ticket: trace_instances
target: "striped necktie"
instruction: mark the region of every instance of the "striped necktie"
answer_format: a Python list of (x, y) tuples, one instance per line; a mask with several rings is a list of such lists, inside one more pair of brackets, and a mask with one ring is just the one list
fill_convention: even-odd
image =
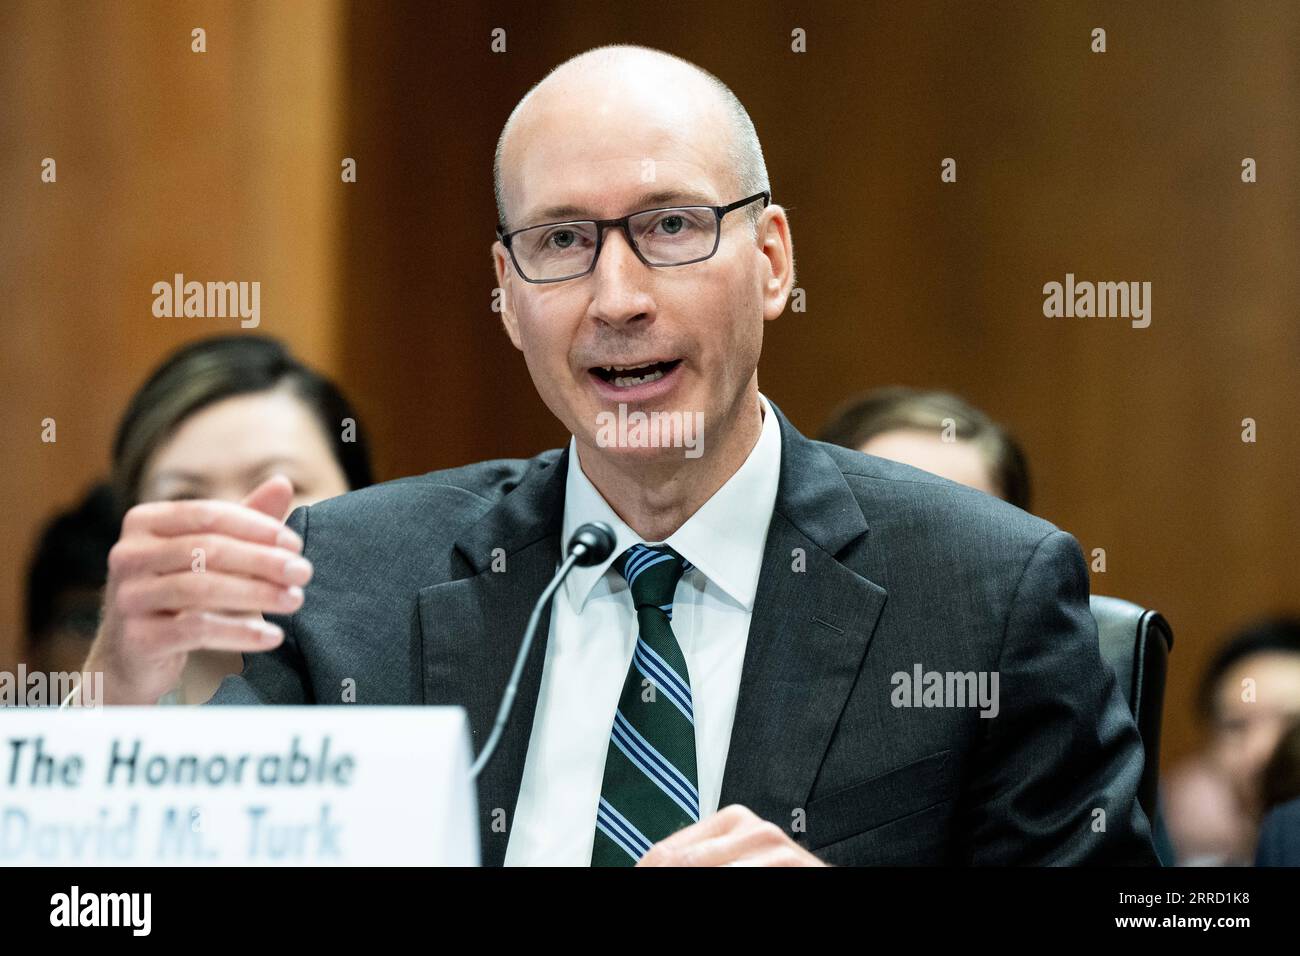
[(613, 565), (629, 584), (639, 625), (638, 640), (615, 713), (598, 806), (592, 858), (592, 866), (632, 866), (655, 844), (700, 817), (693, 710), (688, 667), (671, 627), (673, 597), (677, 582), (690, 565), (670, 547), (637, 544), (625, 551)]

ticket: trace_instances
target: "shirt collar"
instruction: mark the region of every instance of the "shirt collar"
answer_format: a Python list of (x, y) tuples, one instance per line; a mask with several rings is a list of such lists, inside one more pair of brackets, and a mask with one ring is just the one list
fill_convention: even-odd
[[(780, 425), (765, 398), (759, 395), (764, 418), (759, 438), (743, 465), (665, 542), (737, 604), (750, 612), (753, 607), (768, 528), (777, 495), (781, 457)], [(580, 612), (617, 557), (642, 539), (617, 515), (582, 470), (575, 440), (571, 437), (561, 542), (567, 543), (580, 525), (590, 521), (604, 521), (615, 531), (616, 545), (610, 556), (598, 565), (573, 568), (565, 582), (566, 596), (575, 611)]]

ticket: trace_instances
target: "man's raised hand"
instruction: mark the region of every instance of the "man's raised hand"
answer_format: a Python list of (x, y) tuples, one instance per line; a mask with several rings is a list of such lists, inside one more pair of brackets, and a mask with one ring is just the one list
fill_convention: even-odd
[(103, 618), (83, 670), (104, 673), (104, 702), (115, 704), (152, 704), (177, 685), (189, 651), (207, 649), (247, 653), (271, 650), (284, 639), (281, 629), (261, 618), (263, 613), (291, 613), (303, 604), (303, 587), (312, 577), (312, 565), (301, 555), (303, 543), (284, 523), (294, 494), (289, 480), (277, 475), (262, 483), (240, 503), (206, 500), (153, 502), (134, 506), (124, 517), (120, 538), (110, 552)]

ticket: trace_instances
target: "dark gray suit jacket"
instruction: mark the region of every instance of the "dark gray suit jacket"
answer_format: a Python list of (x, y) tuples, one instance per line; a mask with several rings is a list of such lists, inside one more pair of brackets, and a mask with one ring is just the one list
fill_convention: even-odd
[[(742, 803), (831, 864), (1155, 864), (1147, 820), (1135, 800), (1144, 757), (1135, 725), (1099, 652), (1082, 556), (1073, 537), (997, 499), (909, 467), (806, 439), (777, 411), (783, 442), (780, 480), (751, 621), (720, 804)], [(212, 703), (339, 704), (346, 681), (354, 681), (357, 704), (460, 705), (467, 709), (475, 749), (487, 738), (532, 606), (557, 567), (568, 454), (551, 450), (529, 460), (492, 461), (378, 485), (295, 511), (290, 520), (316, 569), (302, 610), (280, 622), (287, 638), (275, 652), (247, 656), (242, 676), (226, 678)], [(545, 648), (532, 648), (512, 720), (478, 786), (483, 863), (501, 864), (509, 835), (491, 829), (494, 810), (513, 820), (539, 687)], [(977, 706), (899, 707), (893, 674), (924, 671), (998, 673), (999, 714), (982, 719)], [(494, 553), (505, 556), (505, 572), (492, 570)], [(544, 617), (536, 644), (548, 638)]]

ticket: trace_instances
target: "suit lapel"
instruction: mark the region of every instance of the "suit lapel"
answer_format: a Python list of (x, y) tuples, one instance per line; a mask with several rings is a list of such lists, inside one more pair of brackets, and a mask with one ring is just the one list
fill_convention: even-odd
[(782, 461), (777, 500), (769, 530), (744, 659), (738, 699), (721, 792), (720, 807), (737, 802), (789, 830), (796, 810), (806, 807), (818, 771), (854, 683), (886, 599), (886, 591), (837, 560), (843, 551), (867, 532), (866, 521), (838, 466), (818, 445), (806, 439), (777, 411), (782, 430)]
[[(747, 643), (720, 804), (741, 803), (763, 817), (789, 826), (794, 811), (805, 806), (885, 602), (887, 592), (841, 563), (837, 557), (868, 531), (861, 509), (834, 461), (814, 443), (801, 436), (774, 406), (782, 431), (781, 474)], [(568, 458), (565, 452), (538, 460), (521, 482), (456, 539), (451, 580), (419, 591), (425, 703), (466, 707), (475, 754), (487, 739), (533, 604), (555, 571), (559, 554)], [(549, 631), (549, 608), (541, 619), (510, 720), (493, 759), (478, 781), (480, 842), (484, 866), (503, 864), (527, 755)], [(504, 555), (505, 571), (493, 571), (494, 554)]]
[[(465, 576), (420, 590), (419, 613), (424, 659), (424, 694), (426, 704), (463, 706), (467, 709), (474, 754), (479, 752), (489, 736), (534, 603), (555, 572), (559, 555), (567, 452), (535, 465), (516, 488), (456, 539), (452, 570)], [(532, 727), (549, 630), (549, 608), (542, 616), (522, 677), (512, 714), (494, 755), (477, 782), (481, 855), (484, 865), (502, 865), (513, 819)]]

